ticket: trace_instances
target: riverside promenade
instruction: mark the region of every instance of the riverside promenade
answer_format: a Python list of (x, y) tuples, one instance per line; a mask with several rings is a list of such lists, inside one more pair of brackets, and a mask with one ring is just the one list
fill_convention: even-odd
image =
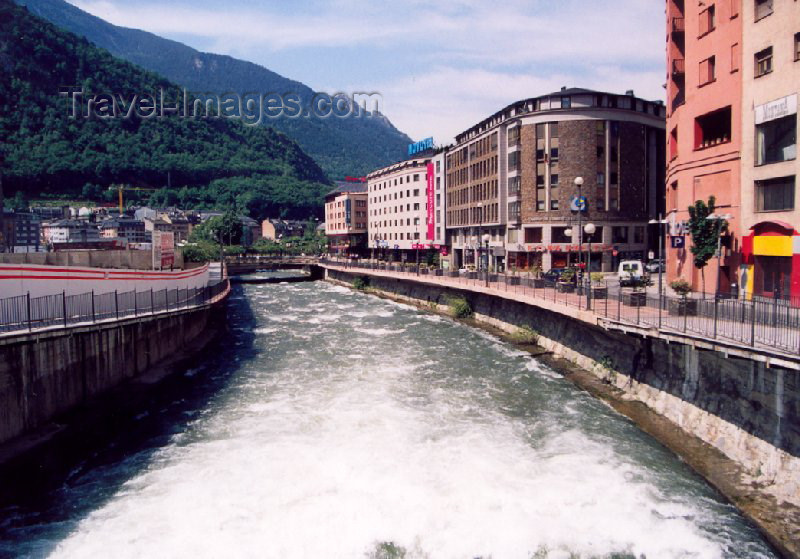
[(474, 273), (470, 274), (411, 268), (372, 263), (323, 260), (319, 264), (325, 268), (362, 275), (397, 279), (492, 295), (542, 308), (604, 328), (684, 343), (703, 349), (716, 350), (728, 354), (800, 371), (800, 309), (775, 301), (748, 301), (739, 299), (701, 298), (684, 299), (619, 288), (614, 292), (615, 285), (606, 283), (593, 285), (591, 296), (587, 296), (585, 288), (511, 275)]

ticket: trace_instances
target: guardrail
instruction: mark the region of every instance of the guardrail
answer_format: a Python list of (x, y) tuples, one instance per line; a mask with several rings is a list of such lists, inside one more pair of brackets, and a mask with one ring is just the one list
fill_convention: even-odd
[(53, 327), (65, 327), (81, 323), (93, 323), (159, 313), (163, 313), (205, 305), (213, 300), (229, 288), (228, 279), (204, 287), (164, 289), (159, 290), (95, 293), (94, 291), (75, 295), (60, 294), (37, 297), (26, 295), (0, 299), (0, 334), (30, 331)]
[(686, 298), (652, 295), (647, 292), (621, 288), (616, 282), (594, 283), (590, 286), (523, 276), (477, 272), (461, 272), (409, 267), (386, 263), (348, 262), (323, 259), (321, 264), (356, 270), (361, 269), (396, 275), (422, 277), (445, 286), (480, 288), (515, 294), (592, 312), (599, 318), (624, 324), (654, 328), (664, 332), (689, 333), (714, 340), (724, 340), (745, 346), (772, 349), (796, 355), (800, 354), (800, 310), (796, 301), (777, 299), (758, 299), (750, 300), (712, 296), (705, 298)]

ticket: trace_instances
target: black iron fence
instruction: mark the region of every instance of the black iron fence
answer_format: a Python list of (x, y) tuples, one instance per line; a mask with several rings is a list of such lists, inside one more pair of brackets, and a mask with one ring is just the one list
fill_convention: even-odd
[(64, 327), (80, 323), (89, 323), (112, 319), (119, 319), (154, 313), (165, 312), (204, 305), (225, 291), (228, 286), (228, 279), (202, 287), (190, 288), (191, 287), (157, 290), (95, 293), (94, 291), (70, 296), (65, 293), (36, 297), (25, 295), (0, 299), (0, 333), (27, 331), (56, 326)]
[(650, 293), (643, 289), (622, 288), (617, 282), (582, 284), (576, 282), (551, 280), (520, 275), (500, 274), (472, 271), (451, 271), (399, 263), (329, 260), (325, 259), (320, 263), (348, 268), (417, 276), (455, 287), (478, 288), (503, 291), (584, 310), (591, 310), (594, 314), (611, 321), (655, 328), (665, 331), (691, 334), (714, 340), (723, 340), (753, 347), (771, 348), (787, 353), (800, 354), (800, 300), (756, 298), (749, 299), (707, 295), (682, 298)]

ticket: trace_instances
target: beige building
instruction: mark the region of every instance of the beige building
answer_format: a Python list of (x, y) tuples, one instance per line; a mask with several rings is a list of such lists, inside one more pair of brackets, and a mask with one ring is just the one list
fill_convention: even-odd
[(740, 285), (749, 296), (786, 297), (800, 298), (800, 211), (797, 191), (800, 162), (797, 157), (798, 101), (800, 94), (800, 2), (792, 0), (750, 0), (742, 3), (742, 56), (743, 88), (742, 97), (741, 206), (743, 262), (740, 268)]
[(328, 241), (330, 253), (340, 255), (354, 255), (365, 256), (368, 218), (368, 207), (366, 187), (363, 183), (338, 182), (336, 188), (326, 195), (325, 204), (325, 230)]
[(368, 175), (369, 222), (368, 233), (369, 248), (376, 254), (395, 261), (407, 260), (412, 261), (416, 258), (415, 251), (433, 249), (433, 238), (428, 239), (428, 199), (427, 194), (428, 174), (431, 163), (431, 156), (419, 156), (376, 170)]

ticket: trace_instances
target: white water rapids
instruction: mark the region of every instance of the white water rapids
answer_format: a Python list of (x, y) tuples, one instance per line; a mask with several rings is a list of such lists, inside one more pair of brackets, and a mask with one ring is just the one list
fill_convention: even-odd
[(64, 489), (62, 499), (80, 499), (87, 484), (106, 494), (92, 506), (73, 515), (16, 528), (19, 554), (65, 558), (196, 558), (201, 557), (320, 558), (401, 557), (527, 559), (534, 557), (772, 557), (770, 550), (752, 527), (684, 464), (626, 420), (526, 355), (482, 332), (409, 308), (318, 282), (313, 284), (246, 286), (235, 296), (229, 318), (237, 324), (223, 353), (209, 357), (209, 366), (188, 374), (213, 375), (214, 360), (234, 361), (236, 370), (202, 408), (185, 412), (190, 419), (134, 466), (124, 460), (80, 474), (81, 494)]

